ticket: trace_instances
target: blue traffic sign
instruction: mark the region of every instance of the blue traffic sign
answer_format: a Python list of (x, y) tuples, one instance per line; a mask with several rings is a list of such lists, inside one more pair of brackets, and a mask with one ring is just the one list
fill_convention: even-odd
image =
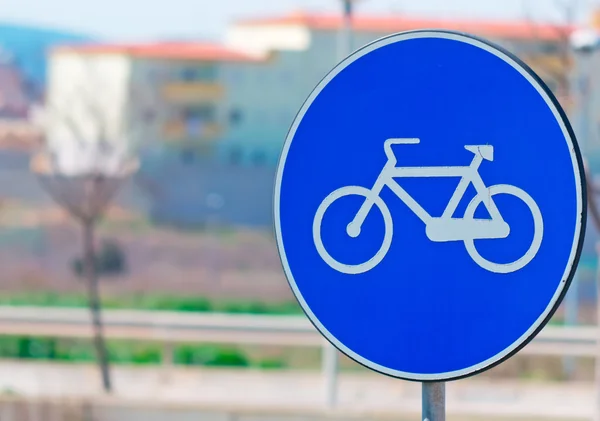
[(410, 380), (439, 381), (469, 376), (501, 362), (522, 348), (552, 316), (568, 287), (580, 255), (585, 228), (586, 206), (582, 159), (572, 129), (555, 97), (538, 77), (515, 56), (485, 41), (468, 35), (443, 31), (412, 31), (383, 38), (360, 49), (343, 61), (319, 83), (299, 112), (285, 142), (276, 177), (274, 203), (276, 236), (283, 267), (292, 289), (309, 319), (334, 346), (356, 361), (378, 372)]

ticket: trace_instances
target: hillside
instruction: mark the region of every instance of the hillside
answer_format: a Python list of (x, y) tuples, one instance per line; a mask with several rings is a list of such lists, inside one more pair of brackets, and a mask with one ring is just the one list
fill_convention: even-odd
[(48, 29), (16, 24), (0, 23), (0, 50), (11, 55), (24, 75), (38, 86), (43, 86), (45, 82), (46, 66), (46, 53), (49, 48), (55, 45), (66, 43), (88, 42), (94, 40), (94, 38), (81, 34), (64, 31)]

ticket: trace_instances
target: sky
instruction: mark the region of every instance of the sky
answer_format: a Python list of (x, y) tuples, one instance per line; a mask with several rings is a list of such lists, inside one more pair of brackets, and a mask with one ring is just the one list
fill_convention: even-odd
[[(340, 0), (0, 0), (0, 21), (35, 25), (81, 32), (110, 40), (144, 40), (162, 38), (209, 38), (218, 39), (223, 33), (228, 23), (237, 18), (280, 14), (300, 10), (333, 12), (340, 10)], [(522, 17), (526, 14), (540, 20), (555, 20), (561, 18), (563, 8), (560, 3), (578, 1), (572, 0), (357, 0), (357, 11), (373, 13), (399, 13), (421, 16), (512, 19)], [(579, 0), (581, 14), (593, 4), (596, 0)]]

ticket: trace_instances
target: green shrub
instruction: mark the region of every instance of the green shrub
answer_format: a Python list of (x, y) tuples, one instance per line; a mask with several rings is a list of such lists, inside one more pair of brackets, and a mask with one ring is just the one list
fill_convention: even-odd
[(92, 341), (76, 340), (60, 340), (57, 349), (57, 359), (66, 362), (92, 362), (96, 360), (96, 353)]
[(144, 347), (140, 347), (139, 349), (135, 349), (132, 354), (130, 362), (134, 364), (157, 364), (161, 363), (162, 359), (162, 351), (160, 347), (155, 345), (149, 345)]
[(52, 306), (69, 307), (73, 308), (78, 307), (88, 307), (88, 299), (86, 295), (80, 294), (58, 294), (54, 293), (47, 300), (46, 306)]
[[(96, 269), (99, 275), (104, 276), (112, 276), (121, 274), (127, 271), (125, 254), (118, 243), (112, 240), (107, 240), (102, 243), (100, 250), (96, 253), (95, 260)], [(83, 277), (84, 265), (82, 256), (73, 260), (71, 265), (73, 271), (77, 277)]]
[(258, 314), (265, 314), (269, 313), (267, 304), (259, 302), (233, 302), (225, 303), (222, 308), (222, 311), (228, 313)]
[(125, 253), (117, 242), (113, 241), (105, 241), (101, 250), (100, 257), (100, 268), (103, 270), (100, 272), (104, 275), (116, 275), (124, 273), (127, 269)]
[(107, 344), (107, 348), (109, 357), (109, 361), (115, 363), (126, 363), (131, 362), (133, 350), (131, 344), (122, 343), (122, 342), (109, 341)]
[(216, 351), (215, 351), (213, 347), (202, 346), (192, 345), (181, 345), (176, 348), (174, 354), (174, 360), (176, 364), (191, 365), (205, 365), (207, 360), (211, 359)]
[(19, 337), (11, 336), (2, 336), (0, 339), (0, 358), (19, 358)]
[(256, 301), (242, 301), (238, 302), (228, 302), (223, 304), (218, 310), (228, 313), (251, 314), (272, 314), (276, 315), (301, 314), (302, 311), (298, 304), (294, 301), (279, 303), (267, 303)]
[(237, 367), (244, 366), (249, 366), (249, 362), (247, 358), (241, 351), (234, 348), (224, 348), (212, 346), (183, 345), (176, 348), (174, 355), (175, 364), (192, 365), (219, 366), (233, 366)]
[(236, 349), (232, 348), (225, 348), (213, 353), (212, 358), (210, 358), (205, 361), (205, 365), (210, 366), (242, 367), (246, 367), (250, 365), (248, 359), (243, 353)]
[(274, 314), (289, 315), (303, 314), (302, 309), (296, 301), (291, 301), (278, 304), (274, 304), (271, 308), (270, 313)]
[(17, 357), (23, 359), (56, 359), (56, 340), (47, 338), (20, 337), (18, 340), (17, 349)]
[[(84, 362), (88, 363), (96, 361), (96, 353), (92, 340), (64, 339), (18, 336), (0, 336), (0, 358), (31, 359), (42, 359), (67, 362)], [(206, 366), (239, 367), (247, 367), (251, 365), (250, 361), (243, 351), (234, 347), (203, 345), (180, 345), (175, 348), (174, 359), (175, 364)], [(107, 347), (110, 361), (119, 364), (160, 364), (162, 360), (162, 344), (127, 341), (107, 341)], [(284, 360), (274, 359), (264, 359), (252, 365), (259, 367), (273, 369), (285, 367)]]
[(189, 365), (193, 365), (195, 362), (195, 352), (196, 348), (192, 346), (188, 345), (184, 345), (176, 348), (174, 352), (174, 363), (176, 364)]
[(142, 296), (138, 304), (140, 308), (155, 310), (191, 312), (208, 312), (212, 310), (212, 306), (210, 301), (203, 297), (179, 297), (155, 295)]
[[(205, 312), (216, 311), (228, 313), (249, 314), (301, 314), (302, 312), (298, 304), (294, 301), (279, 303), (268, 303), (257, 301), (215, 301), (199, 296), (181, 296), (153, 293), (148, 294), (114, 295), (102, 297), (102, 307), (109, 309), (130, 309), (189, 312)], [(88, 307), (87, 295), (78, 293), (36, 292), (34, 293), (4, 294), (0, 295), (0, 305), (56, 307)]]
[(286, 367), (286, 362), (282, 359), (273, 358), (269, 358), (267, 359), (259, 360), (256, 364), (257, 367), (261, 369), (281, 369)]

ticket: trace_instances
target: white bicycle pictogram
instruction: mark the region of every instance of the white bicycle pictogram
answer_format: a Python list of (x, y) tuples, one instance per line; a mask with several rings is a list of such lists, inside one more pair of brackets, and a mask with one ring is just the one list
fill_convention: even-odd
[[(507, 184), (498, 184), (487, 188), (479, 173), (479, 167), (484, 160), (493, 161), (493, 145), (466, 145), (464, 148), (476, 155), (469, 166), (430, 167), (399, 167), (391, 146), (399, 144), (419, 144), (421, 139), (415, 138), (387, 139), (384, 144), (384, 150), (388, 160), (371, 189), (360, 186), (348, 186), (339, 188), (328, 195), (317, 208), (313, 224), (313, 237), (316, 248), (321, 258), (332, 268), (344, 274), (358, 274), (366, 272), (378, 265), (385, 257), (391, 246), (393, 234), (393, 221), (388, 207), (379, 195), (386, 185), (426, 224), (426, 236), (433, 242), (463, 241), (469, 255), (480, 267), (495, 273), (511, 273), (524, 267), (533, 259), (539, 250), (543, 236), (543, 220), (539, 207), (529, 194), (515, 186)], [(383, 216), (385, 231), (382, 245), (372, 258), (360, 264), (344, 264), (333, 258), (326, 249), (321, 238), (321, 226), (326, 211), (333, 202), (346, 196), (361, 196), (365, 199), (355, 217), (348, 224), (346, 230), (350, 237), (355, 238), (360, 235), (362, 226), (373, 206), (377, 207)], [(532, 242), (524, 255), (515, 261), (507, 263), (495, 263), (482, 257), (475, 247), (474, 239), (500, 239), (508, 237), (510, 228), (503, 218), (494, 202), (493, 197), (501, 194), (511, 195), (525, 202), (533, 217), (534, 229)], [(433, 217), (396, 182), (394, 178), (414, 178), (417, 177), (461, 177), (459, 183), (441, 217)], [(469, 203), (462, 218), (452, 217), (470, 184), (476, 189), (477, 194)], [(480, 204), (484, 205), (491, 217), (486, 219), (474, 218), (475, 211)]]

